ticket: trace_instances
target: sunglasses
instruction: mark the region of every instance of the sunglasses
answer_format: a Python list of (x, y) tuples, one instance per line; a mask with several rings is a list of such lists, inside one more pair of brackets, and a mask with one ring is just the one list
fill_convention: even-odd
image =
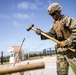
[(53, 16), (55, 15), (55, 12), (54, 12), (50, 15)]

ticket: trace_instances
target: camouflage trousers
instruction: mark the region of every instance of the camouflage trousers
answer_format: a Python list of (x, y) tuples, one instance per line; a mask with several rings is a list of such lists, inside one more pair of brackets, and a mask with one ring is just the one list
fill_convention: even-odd
[(57, 51), (57, 75), (68, 75), (69, 64), (68, 63), (65, 57), (65, 55), (70, 59), (71, 59), (72, 61), (73, 57), (74, 54), (70, 51), (65, 48), (58, 48)]

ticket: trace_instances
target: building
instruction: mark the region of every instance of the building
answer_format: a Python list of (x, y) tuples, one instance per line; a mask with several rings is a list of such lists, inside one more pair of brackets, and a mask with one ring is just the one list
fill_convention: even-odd
[(9, 51), (10, 55), (9, 62), (11, 63), (18, 62), (24, 60), (24, 52), (21, 48), (21, 46), (11, 46), (10, 50)]

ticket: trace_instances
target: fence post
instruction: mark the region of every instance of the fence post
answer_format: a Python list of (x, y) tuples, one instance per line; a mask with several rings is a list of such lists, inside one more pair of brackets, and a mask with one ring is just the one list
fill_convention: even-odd
[(1, 51), (1, 64), (3, 64), (3, 51)]

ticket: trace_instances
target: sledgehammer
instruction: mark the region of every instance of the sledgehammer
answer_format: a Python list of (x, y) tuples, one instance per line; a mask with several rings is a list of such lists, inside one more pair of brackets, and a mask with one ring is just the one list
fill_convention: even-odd
[[(60, 41), (56, 40), (55, 38), (51, 37), (43, 32), (41, 32), (41, 36), (42, 35), (51, 40), (59, 44), (60, 44)], [(32, 28), (32, 30), (37, 31), (37, 30), (38, 29), (34, 28), (34, 24), (32, 24), (25, 30), (30, 31)], [(68, 48), (70, 51), (75, 52), (75, 50), (76, 49)]]

